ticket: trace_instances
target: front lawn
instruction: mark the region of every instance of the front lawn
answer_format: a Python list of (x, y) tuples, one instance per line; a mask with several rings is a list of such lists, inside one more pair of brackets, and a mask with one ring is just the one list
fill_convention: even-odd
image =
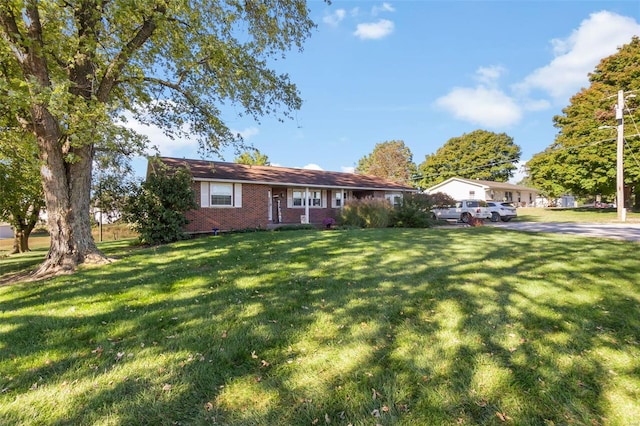
[(447, 229), (266, 232), (225, 235), (192, 240), (156, 248), (130, 250), (120, 242), (103, 244), (104, 251), (122, 258), (108, 266), (83, 268), (75, 274), (41, 282), (0, 286), (0, 424), (83, 425), (201, 425), (210, 424), (245, 425), (455, 425), (636, 424), (640, 416), (640, 266), (635, 256), (637, 243), (559, 235), (525, 234), (489, 227)]
[[(588, 208), (536, 208), (518, 208), (518, 216), (517, 221), (546, 222), (560, 222), (583, 223), (621, 223), (618, 219), (617, 214), (617, 210), (613, 208), (604, 209)], [(633, 212), (629, 210), (626, 214), (626, 223), (640, 223), (640, 213)]]

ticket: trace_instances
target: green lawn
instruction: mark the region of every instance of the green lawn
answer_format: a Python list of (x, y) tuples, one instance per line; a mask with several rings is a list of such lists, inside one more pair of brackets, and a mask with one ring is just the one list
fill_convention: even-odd
[[(597, 223), (621, 223), (618, 219), (616, 209), (607, 209), (577, 208), (573, 209), (567, 208), (518, 208), (518, 221), (549, 222)], [(626, 214), (626, 223), (640, 223), (640, 213), (636, 213), (629, 211)]]
[[(104, 267), (85, 267), (75, 274), (45, 281), (0, 286), (0, 424), (77, 425), (327, 425), (503, 425), (639, 425), (640, 410), (640, 265), (637, 261), (637, 243), (559, 235), (526, 234), (488, 227), (447, 229), (262, 232), (203, 238), (156, 248), (130, 250), (123, 241), (105, 243), (100, 247), (121, 259)], [(14, 257), (0, 259), (1, 268)]]

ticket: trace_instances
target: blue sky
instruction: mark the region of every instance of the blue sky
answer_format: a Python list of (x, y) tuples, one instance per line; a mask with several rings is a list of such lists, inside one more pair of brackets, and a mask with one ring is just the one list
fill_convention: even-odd
[[(372, 152), (377, 143), (402, 139), (411, 150), (415, 164), (423, 162), (426, 155), (434, 153), (450, 139), (478, 129), (507, 134), (521, 147), (523, 163), (552, 143), (556, 134), (552, 120), (581, 88), (588, 86), (588, 75), (603, 58), (612, 54), (635, 35), (640, 35), (640, 1), (407, 1), (333, 1), (331, 5), (318, 0), (311, 0), (309, 7), (317, 28), (305, 44), (303, 53), (290, 52), (285, 60), (275, 62), (277, 71), (288, 73), (299, 89), (304, 102), (302, 109), (293, 113), (293, 119), (283, 122), (267, 116), (259, 123), (229, 114), (226, 120), (230, 128), (242, 134), (247, 142), (268, 156), (273, 165), (312, 168), (335, 171), (351, 171), (360, 158)], [(171, 141), (153, 129), (132, 125), (149, 135), (164, 156), (199, 158), (196, 145), (189, 140)], [(224, 150), (224, 161), (234, 161), (234, 150)]]

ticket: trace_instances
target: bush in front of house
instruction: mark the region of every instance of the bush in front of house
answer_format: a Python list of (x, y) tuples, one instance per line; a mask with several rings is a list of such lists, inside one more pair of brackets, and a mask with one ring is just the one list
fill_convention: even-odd
[(432, 226), (433, 223), (431, 211), (432, 204), (424, 194), (405, 194), (405, 195), (399, 205), (395, 207), (392, 218), (392, 227), (418, 228), (424, 228)]
[(195, 200), (195, 193), (192, 187), (192, 176), (189, 168), (179, 168), (174, 171), (169, 171), (159, 163), (154, 163), (154, 171), (150, 173), (146, 181), (134, 190), (125, 207), (123, 216), (126, 221), (132, 224), (133, 229), (140, 234), (140, 241), (144, 244), (163, 244), (184, 239), (188, 236), (182, 230), (189, 221), (185, 218), (185, 212), (199, 207)]
[(423, 228), (432, 226), (436, 222), (432, 217), (432, 208), (441, 205), (447, 205), (455, 203), (455, 200), (449, 196), (441, 193), (427, 194), (410, 193), (404, 195), (399, 205), (395, 207), (390, 225), (394, 227), (417, 228)]
[(350, 227), (373, 228), (385, 228), (389, 226), (393, 212), (393, 208), (386, 199), (374, 198), (367, 198), (363, 199), (358, 199), (347, 201), (338, 218), (338, 225)]

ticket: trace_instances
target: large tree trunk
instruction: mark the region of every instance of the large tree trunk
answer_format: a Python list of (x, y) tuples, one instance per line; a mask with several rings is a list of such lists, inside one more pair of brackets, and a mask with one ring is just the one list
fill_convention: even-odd
[(29, 247), (28, 242), (29, 234), (21, 230), (14, 230), (14, 236), (13, 249), (11, 254), (23, 253), (29, 251)]
[(29, 238), (32, 230), (36, 224), (27, 223), (25, 224), (21, 224), (14, 228), (14, 237), (13, 250), (11, 254), (23, 253), (29, 251)]
[(59, 131), (54, 117), (44, 107), (36, 106), (32, 111), (42, 162), (41, 173), (44, 189), (49, 231), (51, 239), (50, 249), (44, 262), (35, 273), (35, 277), (40, 277), (72, 272), (82, 262), (103, 263), (109, 260), (97, 249), (91, 233), (89, 204), (93, 145), (87, 145), (69, 149), (69, 153), (73, 153), (73, 161), (65, 162), (59, 139)]
[(13, 250), (11, 254), (23, 253), (29, 251), (29, 237), (38, 222), (41, 211), (43, 207), (43, 202), (39, 199), (33, 199), (29, 206), (26, 204), (18, 207), (12, 211), (12, 215), (14, 230), (14, 237)]

